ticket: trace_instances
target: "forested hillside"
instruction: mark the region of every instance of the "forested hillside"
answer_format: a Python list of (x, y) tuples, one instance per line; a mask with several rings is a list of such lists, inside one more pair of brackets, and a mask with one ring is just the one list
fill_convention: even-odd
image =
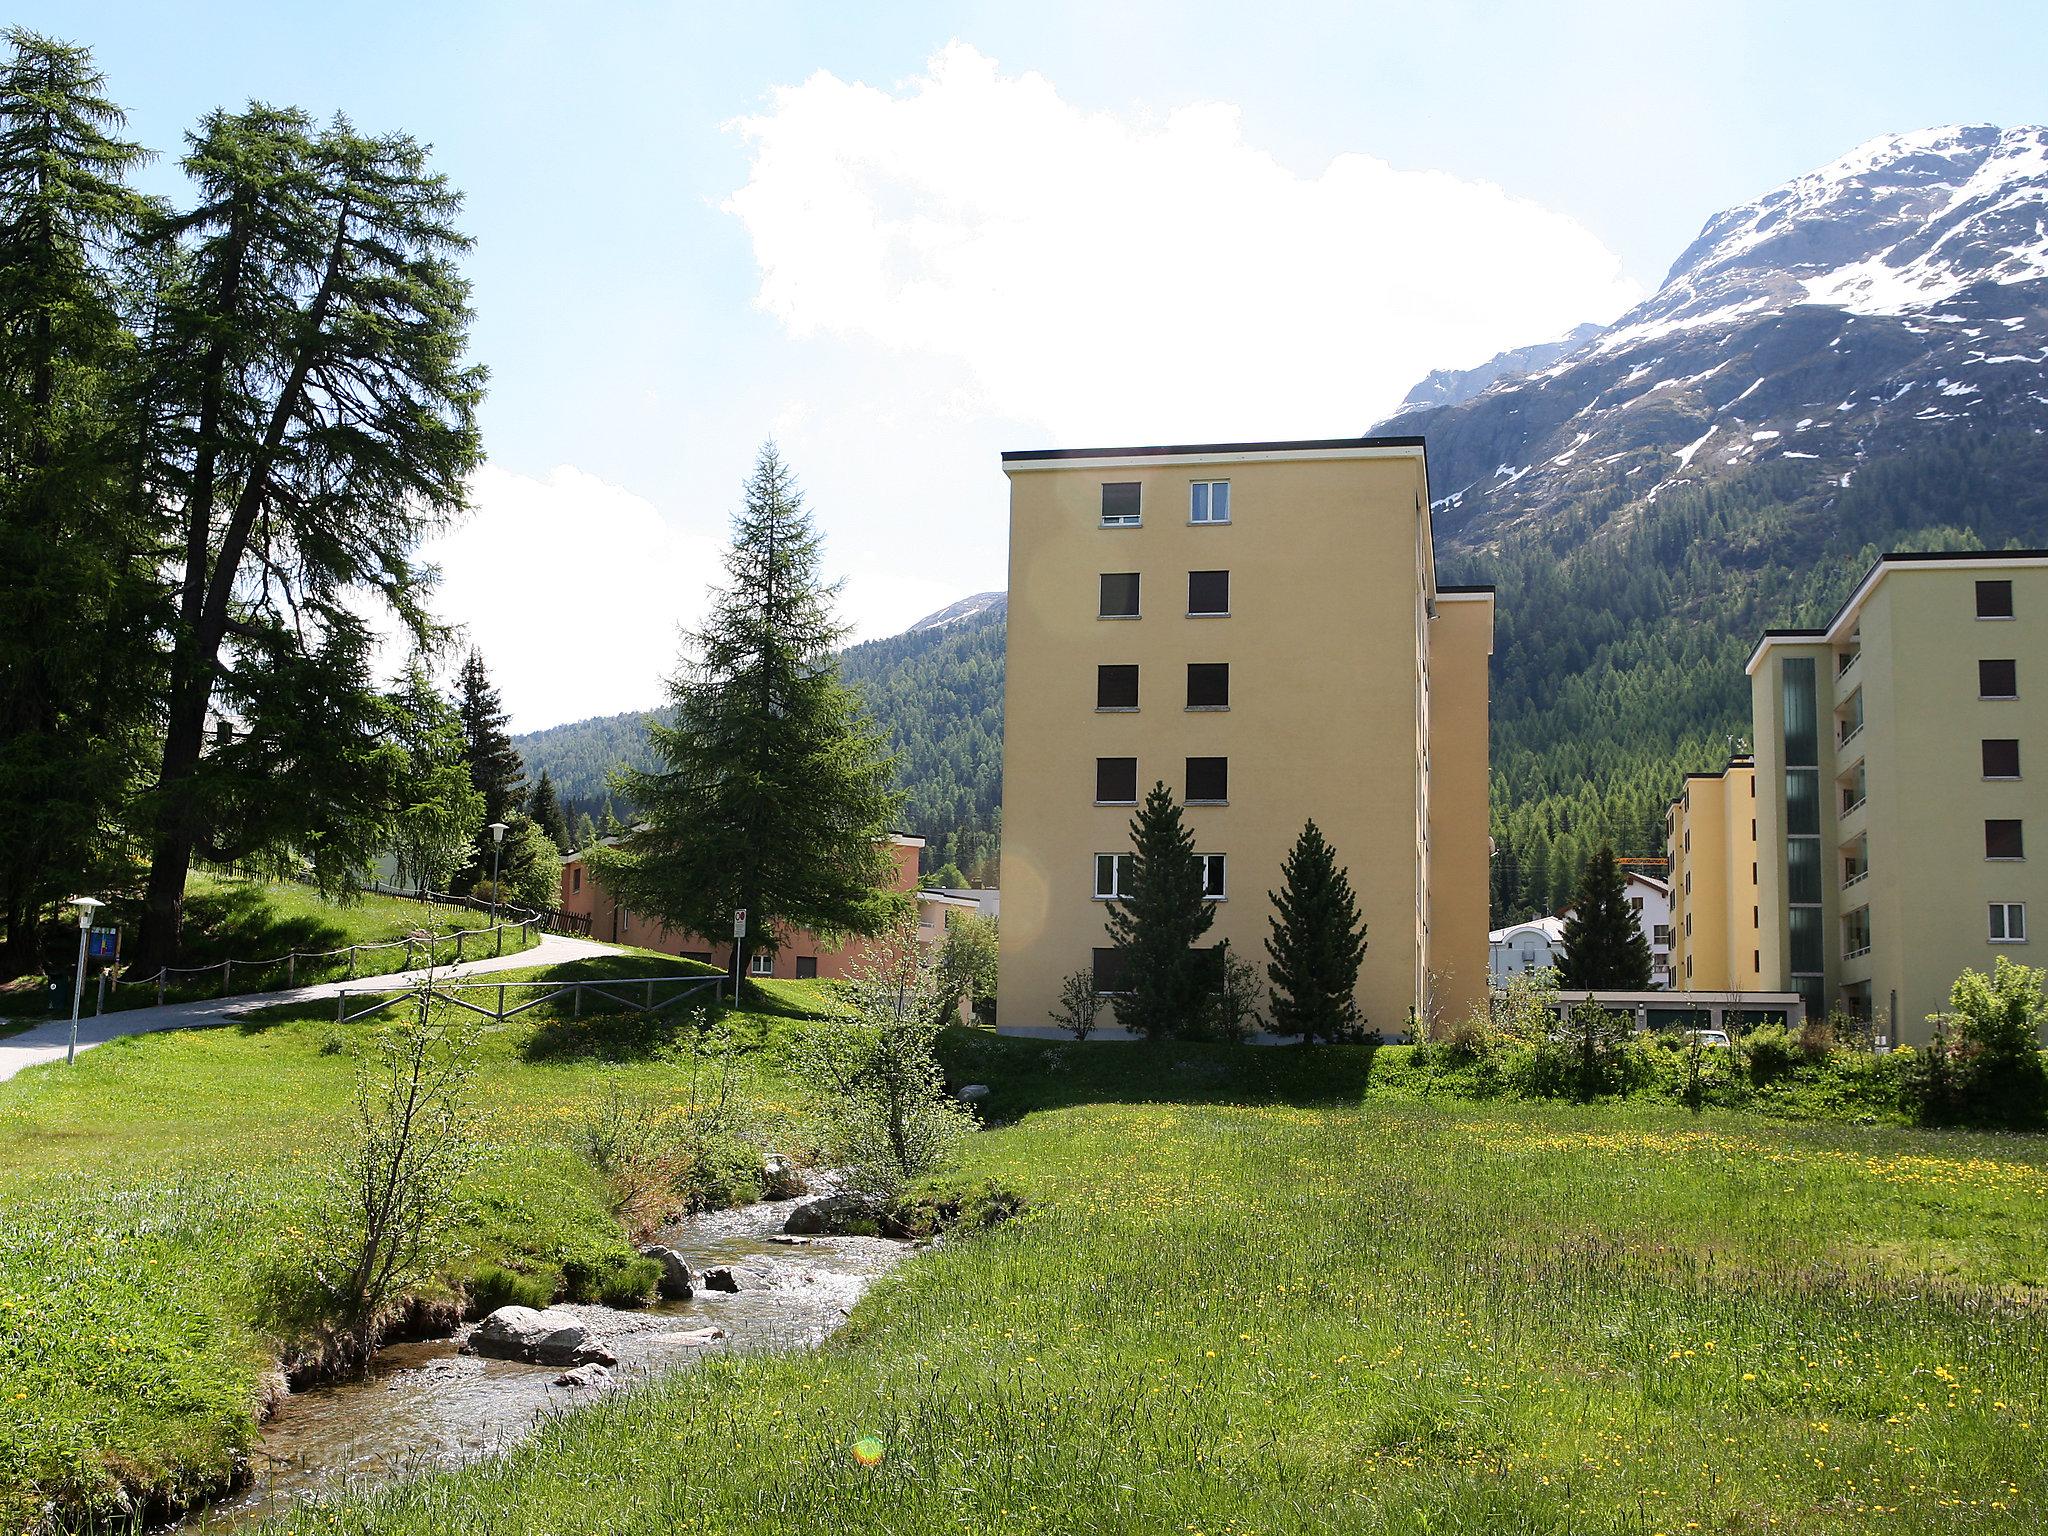
[[(928, 873), (951, 864), (966, 878), (993, 883), (1000, 832), (1004, 602), (999, 595), (951, 623), (938, 614), (906, 633), (853, 646), (840, 655), (842, 674), (861, 694), (899, 759), (899, 782), (907, 797), (901, 827), (928, 840), (923, 865)], [(608, 797), (622, 818), (631, 807), (607, 791), (607, 776), (617, 763), (649, 767), (645, 731), (653, 710), (592, 718), (517, 738), (531, 776), (549, 772), (573, 824), (580, 810), (598, 817)]]

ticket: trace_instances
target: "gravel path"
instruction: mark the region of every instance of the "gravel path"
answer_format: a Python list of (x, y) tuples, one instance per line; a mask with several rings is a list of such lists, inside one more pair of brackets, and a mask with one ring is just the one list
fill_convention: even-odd
[[(79, 1019), (78, 1048), (81, 1052), (108, 1040), (161, 1030), (208, 1027), (230, 1022), (248, 1012), (273, 1005), (331, 998), (340, 990), (374, 985), (405, 986), (425, 977), (425, 970), (324, 983), (296, 989), (121, 1011)], [(434, 974), (442, 978), (466, 977), (497, 971), (553, 965), (618, 953), (613, 946), (550, 933), (534, 947), (506, 956), (438, 967)], [(0, 1082), (32, 1066), (65, 1058), (70, 1024), (68, 1017), (44, 1023), (0, 1041)]]

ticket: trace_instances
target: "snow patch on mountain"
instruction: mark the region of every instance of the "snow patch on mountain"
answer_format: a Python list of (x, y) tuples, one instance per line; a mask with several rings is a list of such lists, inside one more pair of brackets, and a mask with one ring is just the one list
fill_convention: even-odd
[(948, 627), (969, 621), (1006, 604), (1006, 592), (997, 591), (977, 594), (960, 600), (913, 623), (904, 633), (916, 633)]

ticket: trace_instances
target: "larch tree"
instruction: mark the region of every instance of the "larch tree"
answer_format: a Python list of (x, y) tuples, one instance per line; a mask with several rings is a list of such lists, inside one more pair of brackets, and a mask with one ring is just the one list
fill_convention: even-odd
[(1563, 952), (1559, 964), (1560, 990), (1640, 990), (1649, 988), (1652, 974), (1651, 949), (1626, 896), (1626, 882), (1611, 847), (1603, 845), (1582, 870), (1571, 910), (1563, 925)]
[(134, 381), (132, 246), (153, 210), (125, 181), (147, 153), (119, 136), (124, 120), (85, 50), (11, 28), (0, 68), (0, 919), (7, 929), (0, 974), (33, 967), (37, 915), (52, 900), (99, 884), (111, 825), (147, 755), (159, 668), (155, 636), (160, 593), (153, 512), (135, 493), (133, 419), (121, 402)]
[(635, 807), (636, 825), (625, 843), (589, 854), (596, 876), (625, 908), (720, 943), (731, 934), (735, 911), (746, 911), (745, 927), (733, 949), (732, 972), (744, 976), (751, 955), (791, 928), (842, 936), (880, 934), (903, 909), (902, 897), (889, 889), (894, 864), (884, 839), (901, 800), (891, 786), (894, 763), (857, 698), (841, 681), (834, 653), (847, 632), (833, 612), (838, 587), (821, 576), (822, 545), (791, 472), (771, 442), (761, 450), (733, 525), (725, 576), (702, 628), (685, 636), (685, 660), (669, 685), (673, 723), (650, 722), (651, 769), (620, 769), (613, 785)]
[(1356, 988), (1367, 940), (1347, 871), (1337, 863), (1335, 852), (1312, 820), (1305, 824), (1284, 864), (1281, 892), (1268, 894), (1274, 910), (1266, 943), (1270, 1022), (1276, 1034), (1300, 1036), (1303, 1042), (1344, 1040), (1359, 1034), (1365, 1023), (1357, 1003)]
[(1202, 867), (1179, 807), (1162, 781), (1154, 785), (1130, 824), (1132, 850), (1121, 896), (1109, 904), (1107, 926), (1121, 972), (1114, 1004), (1119, 1024), (1147, 1038), (1200, 1038), (1209, 1031), (1217, 978), (1211, 952), (1194, 948), (1214, 923), (1215, 907), (1205, 896)]
[(196, 191), (196, 206), (164, 221), (155, 253), (161, 284), (144, 363), (160, 385), (145, 453), (150, 501), (169, 510), (173, 593), (160, 755), (147, 806), (150, 867), (137, 963), (167, 961), (178, 951), (186, 878), (195, 855), (230, 861), (290, 852), (307, 860), (323, 886), (356, 878), (385, 843), (404, 753), (385, 735), (384, 701), (370, 682), (373, 641), (363, 599), (379, 602), (423, 645), (436, 638), (416, 549), (465, 509), (467, 479), (482, 457), (474, 418), (484, 374), (465, 362), (469, 288), (455, 261), (469, 243), (454, 225), (461, 199), (406, 135), (363, 136), (342, 118), (319, 130), (303, 112), (253, 105), (240, 113), (212, 112), (191, 135), (183, 166)]

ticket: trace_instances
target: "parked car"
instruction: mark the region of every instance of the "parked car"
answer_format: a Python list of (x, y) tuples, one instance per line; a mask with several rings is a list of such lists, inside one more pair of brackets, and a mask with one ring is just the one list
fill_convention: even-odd
[(1698, 1029), (1686, 1032), (1684, 1037), (1688, 1045), (1696, 1039), (1704, 1048), (1731, 1048), (1732, 1043), (1727, 1031), (1719, 1029)]

